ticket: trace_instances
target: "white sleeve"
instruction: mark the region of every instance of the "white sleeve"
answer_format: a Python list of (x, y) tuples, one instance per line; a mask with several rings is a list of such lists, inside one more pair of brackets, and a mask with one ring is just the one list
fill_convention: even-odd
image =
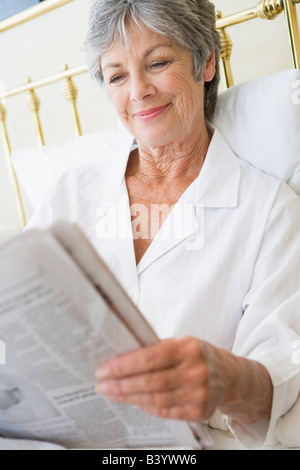
[[(244, 313), (239, 325), (233, 349), (233, 353), (262, 363), (268, 369), (274, 388), (271, 420), (262, 420), (252, 425), (242, 425), (227, 417), (227, 423), (232, 432), (242, 444), (249, 448), (260, 448), (269, 441), (274, 440), (276, 426), (285, 426), (284, 416), (294, 405), (299, 394), (300, 386), (300, 360), (295, 360), (295, 347), (300, 344), (300, 317), (299, 313), (300, 299), (300, 199), (295, 196), (284, 204), (277, 204), (276, 210), (272, 212), (270, 220), (267, 226), (257, 259), (250, 288), (244, 300), (243, 309)], [(300, 423), (300, 406), (295, 411)], [(295, 444), (295, 438), (293, 442), (281, 442), (287, 446)], [(300, 448), (300, 433), (298, 429), (297, 444)]]

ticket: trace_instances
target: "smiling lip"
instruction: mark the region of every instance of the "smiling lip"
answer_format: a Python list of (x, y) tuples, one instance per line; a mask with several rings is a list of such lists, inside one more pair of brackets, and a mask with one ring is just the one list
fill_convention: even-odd
[(149, 120), (153, 119), (165, 111), (169, 106), (169, 104), (160, 107), (147, 110), (140, 112), (135, 114), (134, 117), (140, 120), (146, 121)]

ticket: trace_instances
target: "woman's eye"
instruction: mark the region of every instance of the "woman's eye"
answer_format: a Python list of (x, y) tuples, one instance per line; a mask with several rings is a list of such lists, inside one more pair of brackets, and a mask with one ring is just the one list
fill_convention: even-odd
[(165, 61), (163, 62), (156, 62), (151, 65), (152, 68), (159, 68), (163, 67), (167, 65), (167, 62)]
[(116, 84), (121, 81), (124, 77), (123, 75), (116, 75), (118, 76), (114, 76), (110, 81), (110, 84)]

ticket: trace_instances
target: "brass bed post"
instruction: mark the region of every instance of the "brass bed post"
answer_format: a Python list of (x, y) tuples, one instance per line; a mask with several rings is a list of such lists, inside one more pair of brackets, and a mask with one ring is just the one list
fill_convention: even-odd
[(21, 228), (23, 229), (26, 224), (26, 218), (24, 208), (22, 201), (20, 190), (17, 178), (12, 164), (11, 157), (11, 148), (6, 126), (6, 118), (7, 112), (4, 106), (0, 100), (0, 119), (1, 129), (4, 145), (4, 151), (6, 159), (7, 165), (10, 181), (17, 207), (18, 216)]
[(283, 0), (283, 2), (285, 13), (290, 41), (292, 52), (294, 67), (300, 69), (300, 39), (299, 26), (297, 12), (296, 4), (300, 4), (300, 0)]
[[(26, 102), (29, 109), (34, 115), (35, 128), (38, 139), (38, 142), (40, 146), (44, 146), (45, 142), (42, 129), (39, 113), (40, 105), (40, 101), (34, 89), (35, 88), (28, 89), (28, 93)], [(30, 77), (27, 78), (27, 83), (29, 84), (32, 82)]]
[(7, 162), (8, 172), (18, 212), (21, 228), (24, 228), (26, 224), (26, 218), (20, 190), (17, 178), (11, 160), (11, 147), (6, 126), (6, 118), (7, 112), (4, 106), (3, 100), (15, 96), (27, 93), (26, 101), (30, 111), (34, 113), (35, 126), (39, 144), (43, 146), (45, 143), (39, 114), (40, 102), (35, 90), (42, 87), (70, 78), (67, 89), (68, 89), (69, 96), (76, 119), (76, 128), (78, 133), (82, 133), (76, 104), (77, 90), (71, 78), (72, 77), (86, 73), (88, 70), (86, 65), (82, 65), (71, 70), (66, 69), (62, 72), (46, 78), (32, 82), (30, 78), (27, 79), (27, 83), (18, 87), (4, 92), (0, 92), (0, 124), (1, 144), (3, 142), (4, 154)]
[[(219, 33), (221, 42), (221, 51), (220, 58), (222, 62), (225, 80), (226, 87), (228, 88), (234, 86), (233, 73), (232, 75), (231, 60), (230, 62), (233, 45), (230, 37), (225, 28), (218, 28)], [(219, 11), (217, 11), (216, 16), (218, 20), (222, 18), (222, 13)]]
[[(76, 86), (71, 77), (70, 75), (63, 80), (63, 92), (66, 99), (66, 100), (70, 102), (73, 120), (76, 133), (77, 138), (78, 137), (82, 136), (82, 130), (77, 107), (77, 102), (76, 104), (78, 94), (78, 90)], [(69, 68), (67, 64), (66, 63), (63, 68), (65, 72), (69, 70)]]
[(272, 20), (284, 11), (286, 17), (294, 64), (295, 68), (300, 68), (300, 39), (299, 26), (297, 14), (296, 4), (300, 4), (300, 0), (261, 0), (256, 6), (229, 16), (222, 17), (222, 13), (218, 11), (217, 14), (216, 24), (221, 38), (221, 43), (222, 49), (221, 54), (227, 87), (233, 86), (233, 80), (230, 59), (232, 48), (233, 45), (225, 28), (235, 25), (257, 18)]

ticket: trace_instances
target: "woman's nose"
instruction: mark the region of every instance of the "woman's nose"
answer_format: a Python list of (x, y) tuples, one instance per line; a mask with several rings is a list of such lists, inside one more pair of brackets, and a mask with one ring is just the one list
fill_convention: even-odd
[(151, 82), (144, 74), (139, 74), (131, 78), (131, 93), (130, 91), (131, 100), (136, 102), (145, 100), (146, 99), (155, 95), (157, 91), (155, 86)]

